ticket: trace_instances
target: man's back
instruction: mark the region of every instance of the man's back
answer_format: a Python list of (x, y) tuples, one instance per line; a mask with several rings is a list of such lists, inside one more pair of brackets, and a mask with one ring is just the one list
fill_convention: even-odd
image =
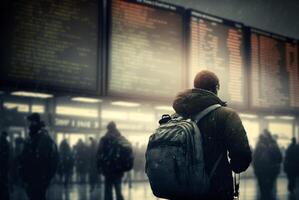
[(97, 154), (97, 164), (101, 171), (105, 176), (114, 176), (112, 175), (122, 176), (124, 172), (120, 172), (117, 167), (118, 167), (118, 159), (117, 154), (119, 154), (118, 149), (118, 139), (119, 141), (121, 136), (120, 133), (116, 130), (112, 130), (114, 131), (108, 131), (105, 136), (102, 137), (99, 143), (99, 146)]
[(66, 141), (63, 141), (60, 146), (59, 149), (60, 166), (59, 167), (60, 173), (66, 173), (71, 172), (74, 164), (74, 160), (72, 151), (69, 145)]
[(282, 155), (279, 148), (277, 143), (271, 136), (271, 135), (263, 133), (264, 134), (261, 134), (257, 143), (253, 156), (253, 166), (255, 174), (260, 177), (273, 177), (277, 176), (280, 172), (280, 165), (282, 161)]
[(298, 164), (299, 159), (297, 158), (298, 156), (299, 150), (298, 146), (294, 143), (291, 143), (288, 147), (285, 154), (284, 165), (284, 171), (289, 175), (290, 175), (294, 176), (299, 174), (298, 172), (299, 162)]
[[(225, 103), (220, 100), (215, 94), (206, 90), (198, 89), (191, 89), (193, 90), (188, 90), (178, 95), (173, 104), (175, 111), (179, 114), (186, 117), (194, 116), (211, 105), (218, 104), (222, 105), (222, 107), (210, 113), (199, 122), (198, 125), (203, 136), (203, 147), (207, 173), (210, 173), (217, 159), (223, 154), (222, 158), (211, 181), (211, 187), (209, 199), (215, 199), (215, 198), (224, 200), (233, 198), (233, 186), (232, 173), (231, 168), (234, 172), (239, 173), (247, 169), (251, 161), (251, 152), (246, 134), (241, 121), (236, 112), (231, 109), (226, 107)], [(230, 162), (228, 162), (227, 151), (229, 154)]]

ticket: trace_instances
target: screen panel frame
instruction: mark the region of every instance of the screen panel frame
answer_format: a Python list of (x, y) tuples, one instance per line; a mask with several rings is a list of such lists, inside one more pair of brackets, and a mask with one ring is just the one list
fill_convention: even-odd
[[(36, 80), (21, 80), (9, 79), (6, 75), (0, 76), (0, 90), (7, 92), (7, 93), (15, 91), (19, 91), (38, 92), (48, 93), (52, 94), (56, 96), (65, 96), (63, 95), (71, 96), (75, 96), (77, 95), (89, 97), (100, 97), (103, 93), (103, 67), (104, 63), (103, 56), (103, 50), (104, 48), (103, 43), (105, 26), (104, 25), (104, 1), (98, 1), (97, 12), (98, 12), (97, 17), (97, 22), (98, 20), (97, 27), (97, 44), (96, 61), (95, 72), (96, 70), (95, 79), (95, 89), (77, 88), (65, 86), (58, 86), (54, 84), (48, 83), (42, 83)], [(5, 62), (5, 64), (9, 65), (9, 61), (12, 57), (9, 52), (9, 56)], [(13, 2), (10, 1), (9, 8), (11, 11), (13, 6)], [(55, 82), (54, 78), (51, 82)], [(12, 45), (10, 40), (9, 45)], [(8, 19), (12, 20), (10, 16)], [(11, 46), (8, 47), (11, 49)], [(12, 38), (8, 39), (12, 40)]]
[[(246, 29), (247, 29), (248, 45), (248, 51), (249, 77), (249, 92), (248, 90), (249, 98), (249, 109), (255, 112), (263, 113), (268, 114), (275, 114), (294, 115), (298, 115), (299, 113), (299, 108), (293, 107), (289, 104), (288, 107), (280, 106), (282, 107), (273, 107), (267, 108), (260, 106), (255, 106), (253, 105), (251, 95), (252, 97), (252, 61), (252, 55), (251, 51), (252, 49), (251, 40), (251, 36), (252, 32), (253, 32), (259, 35), (264, 35), (262, 36), (268, 37), (281, 41), (285, 43), (292, 43), (297, 44), (298, 48), (298, 61), (298, 73), (299, 71), (299, 40), (271, 32), (257, 28), (247, 26)], [(289, 86), (288, 84), (288, 90), (289, 88), (290, 84)]]
[[(107, 23), (108, 27), (106, 35), (107, 43), (106, 65), (105, 72), (106, 77), (105, 82), (105, 87), (104, 94), (108, 97), (114, 99), (121, 99), (131, 101), (131, 100), (136, 101), (147, 101), (168, 103), (176, 96), (170, 97), (162, 97), (152, 96), (151, 94), (145, 95), (140, 94), (140, 95), (136, 94), (132, 95), (133, 94), (122, 94), (114, 91), (109, 91), (109, 87), (112, 63), (111, 57), (112, 51), (111, 45), (112, 45), (112, 0), (107, 0), (108, 13), (107, 16)], [(186, 61), (185, 38), (186, 38), (184, 26), (185, 26), (185, 8), (180, 6), (175, 5), (160, 1), (146, 0), (122, 0), (129, 3), (136, 4), (162, 10), (169, 12), (173, 12), (176, 14), (181, 15), (182, 21), (182, 28), (181, 26), (182, 32), (182, 62), (181, 71), (182, 73), (180, 83), (181, 81), (181, 90), (186, 89), (186, 72), (185, 59)], [(170, 9), (166, 7), (172, 7), (174, 10)]]
[[(186, 27), (185, 25), (186, 33), (186, 42), (187, 56), (186, 60), (187, 72), (187, 79), (192, 79), (195, 77), (190, 77), (191, 63), (190, 65), (191, 55), (191, 19), (192, 17), (196, 17), (196, 18), (218, 23), (224, 25), (224, 26), (240, 28), (242, 31), (243, 43), (242, 47), (243, 46), (242, 50), (244, 55), (242, 59), (244, 67), (243, 75), (244, 79), (243, 84), (243, 100), (244, 102), (240, 105), (228, 102), (228, 106), (238, 110), (239, 111), (248, 111), (249, 107), (249, 99), (248, 90), (249, 92), (248, 83), (249, 79), (247, 75), (249, 71), (247, 48), (246, 47), (246, 32), (245, 27), (243, 23), (227, 19), (217, 16), (193, 9), (187, 9), (185, 19), (186, 17)], [(221, 87), (220, 85), (220, 89), (221, 91)], [(190, 87), (189, 84), (188, 87)]]

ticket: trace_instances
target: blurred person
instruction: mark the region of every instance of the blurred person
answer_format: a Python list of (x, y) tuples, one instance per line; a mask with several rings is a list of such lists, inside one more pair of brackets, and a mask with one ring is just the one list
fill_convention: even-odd
[(21, 154), (23, 150), (24, 146), (24, 139), (21, 137), (17, 137), (14, 142), (15, 143), (13, 151), (12, 160), (11, 170), (10, 171), (11, 179), (14, 185), (20, 187), (18, 186), (22, 186), (22, 182), (19, 171), (20, 161)]
[(61, 143), (59, 147), (59, 163), (58, 170), (61, 176), (61, 179), (63, 183), (65, 188), (67, 188), (70, 182), (73, 170), (74, 164), (74, 159), (72, 150), (66, 139), (64, 139)]
[(24, 146), (24, 142), (25, 142), (23, 138), (19, 136), (20, 137), (15, 138), (14, 143), (14, 147), (12, 153), (12, 158), (10, 170), (10, 177), (11, 183), (14, 185), (12, 186), (13, 192), (12, 190), (13, 196), (14, 198), (19, 200), (24, 199), (24, 196), (26, 196), (25, 192), (23, 189), (23, 184), (20, 173), (20, 164), (21, 154), (23, 150)]
[(280, 172), (280, 166), (282, 162), (282, 155), (276, 141), (272, 136), (270, 132), (266, 128), (263, 133), (259, 137), (253, 156), (253, 167), (255, 175), (256, 175), (260, 191), (260, 200), (272, 200), (276, 198), (275, 190), (276, 192), (275, 186), (276, 180)]
[(26, 139), (23, 150), (20, 157), (20, 174), (25, 185), (25, 189), (30, 200), (46, 200), (46, 192), (51, 180), (54, 176), (56, 172), (59, 160), (57, 147), (55, 143), (49, 135), (47, 130), (45, 129), (45, 125), (43, 121), (41, 121), (39, 113), (31, 113), (27, 118), (29, 125), (29, 137)]
[(76, 168), (77, 180), (80, 183), (86, 183), (86, 178), (88, 167), (88, 150), (86, 144), (81, 140), (83, 139), (79, 139), (77, 143), (74, 147), (75, 163)]
[(94, 138), (90, 137), (89, 139), (90, 141), (90, 145), (88, 149), (89, 162), (88, 169), (88, 173), (90, 188), (90, 192), (92, 192), (95, 188), (95, 187), (98, 182), (98, 176), (97, 167), (96, 158), (95, 160), (97, 153), (97, 143)]
[(295, 188), (296, 188), (296, 180), (298, 176), (299, 172), (299, 149), (298, 145), (296, 143), (296, 138), (292, 138), (291, 143), (288, 147), (285, 154), (284, 165), (284, 170), (287, 175), (288, 181), (288, 189), (291, 194), (293, 193)]
[(107, 126), (107, 131), (105, 135), (100, 140), (98, 149), (97, 154), (97, 165), (99, 172), (103, 174), (105, 178), (105, 200), (113, 200), (113, 193), (112, 189), (115, 188), (116, 196), (116, 200), (123, 200), (122, 189), (121, 190), (122, 179), (124, 172), (132, 169), (133, 165), (133, 159), (132, 147), (129, 141), (125, 137), (121, 135), (114, 122), (110, 122)]
[(134, 179), (141, 180), (145, 180), (146, 178), (145, 170), (145, 158), (146, 146), (145, 144), (139, 145), (139, 144), (135, 147), (135, 151), (134, 153), (135, 157), (134, 166)]
[(0, 138), (0, 180), (0, 199), (3, 200), (9, 200), (9, 186), (8, 175), (9, 171), (10, 153), (10, 147), (9, 143), (7, 139), (8, 134), (6, 131), (2, 131)]
[(136, 143), (135, 148), (134, 146), (135, 163), (133, 167), (134, 175), (134, 179), (136, 180), (140, 180), (141, 178), (141, 173), (144, 172), (144, 164), (143, 166), (144, 160), (144, 153), (139, 145), (139, 143)]
[(141, 161), (140, 167), (141, 167), (143, 168), (139, 170), (141, 170), (141, 178), (142, 180), (146, 180), (147, 179), (146, 174), (144, 168), (145, 170), (145, 154), (147, 147), (147, 145), (146, 144), (142, 144), (140, 147), (140, 151), (141, 153), (139, 154), (140, 158), (140, 163)]

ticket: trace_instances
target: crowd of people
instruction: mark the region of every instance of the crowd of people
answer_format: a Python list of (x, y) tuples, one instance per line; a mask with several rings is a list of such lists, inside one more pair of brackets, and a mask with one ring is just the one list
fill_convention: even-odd
[[(22, 138), (16, 138), (13, 145), (7, 141), (7, 132), (3, 131), (0, 140), (0, 161), (1, 165), (0, 176), (1, 199), (8, 199), (11, 185), (24, 186), (30, 199), (41, 199), (56, 171), (55, 181), (63, 185), (67, 188), (71, 183), (84, 184), (90, 184), (90, 190), (93, 191), (100, 180), (99, 168), (96, 157), (98, 156), (98, 143), (94, 138), (90, 137), (88, 142), (85, 142), (80, 139), (72, 148), (66, 139), (63, 139), (57, 149), (57, 156), (55, 153), (55, 143), (44, 133), (42, 146), (36, 147), (41, 155), (51, 154), (52, 159), (48, 160), (40, 160), (48, 170), (46, 174), (34, 167), (34, 160), (30, 159), (31, 152), (34, 151), (28, 142)], [(253, 153), (253, 160), (252, 164), (258, 183), (261, 199), (275, 199), (275, 186), (276, 180), (283, 169), (288, 179), (288, 190), (292, 195), (296, 186), (296, 179), (299, 174), (298, 170), (299, 168), (299, 145), (294, 137), (292, 140), (283, 157), (276, 140), (267, 129), (260, 136)], [(133, 173), (125, 177), (128, 179), (141, 180), (145, 180), (146, 176), (144, 172), (145, 161), (144, 156), (147, 146), (136, 143), (134, 150), (135, 163), (133, 167)], [(120, 194), (121, 186), (120, 178), (117, 181), (118, 199), (123, 199)], [(38, 115), (31, 115), (30, 120), (41, 122)], [(32, 191), (41, 191), (41, 194), (32, 194)], [(36, 132), (33, 127), (29, 133)], [(37, 129), (43, 130), (43, 125)], [(118, 177), (124, 177), (122, 173)], [(27, 162), (25, 156), (29, 157)], [(111, 174), (115, 175), (117, 173), (113, 172)]]
[(253, 154), (253, 163), (252, 163), (255, 175), (256, 175), (260, 193), (260, 199), (270, 200), (274, 200), (276, 196), (276, 186), (275, 188), (276, 181), (282, 169), (286, 173), (288, 180), (288, 188), (291, 198), (295, 198), (296, 179), (299, 175), (299, 144), (297, 144), (296, 139), (292, 138), (291, 144), (290, 144), (285, 153), (285, 157), (284, 158), (275, 138), (271, 134), (266, 128), (263, 133), (260, 135)]
[[(13, 144), (7, 140), (8, 136), (8, 132), (2, 131), (0, 139), (0, 161), (1, 165), (0, 176), (0, 199), (3, 200), (9, 199), (9, 195), (15, 186), (23, 188), (26, 192), (29, 199), (36, 199), (41, 200), (45, 199), (45, 193), (50, 183), (62, 184), (67, 189), (70, 184), (90, 184), (90, 193), (95, 189), (98, 184), (102, 181), (101, 176), (108, 176), (104, 171), (105, 165), (99, 157), (103, 157), (103, 155), (110, 155), (107, 159), (111, 159), (111, 153), (108, 149), (115, 149), (116, 147), (107, 146), (103, 152), (103, 144), (97, 142), (95, 138), (89, 137), (87, 142), (80, 139), (72, 147), (67, 139), (63, 139), (57, 147), (49, 135), (45, 127), (44, 123), (40, 118), (39, 114), (35, 113), (30, 115), (27, 119), (30, 123), (29, 128), (29, 137), (25, 139), (21, 137), (16, 138)], [(135, 165), (128, 166), (128, 170), (124, 170), (117, 179), (122, 180), (125, 171), (133, 170), (127, 173), (125, 181), (131, 181), (131, 179), (145, 180), (144, 166), (145, 164), (144, 155), (146, 148), (145, 144), (141, 146), (137, 143), (132, 149), (132, 160), (135, 159)], [(112, 122), (107, 125), (107, 131), (106, 136), (102, 137), (101, 141), (111, 135), (108, 139), (109, 140), (116, 136), (117, 140), (122, 137), (116, 127), (116, 123)], [(115, 163), (107, 168), (112, 169), (120, 164)], [(114, 171), (109, 174), (115, 174)]]
[[(57, 155), (55, 144), (45, 132), (41, 134), (39, 140), (43, 140), (42, 144), (36, 146), (32, 146), (36, 140), (28, 141), (21, 138), (16, 138), (12, 146), (7, 140), (8, 133), (3, 130), (0, 140), (0, 161), (1, 165), (0, 176), (1, 199), (8, 199), (11, 185), (16, 185), (24, 187), (30, 199), (42, 199), (47, 188), (56, 172), (55, 181), (63, 185), (67, 188), (70, 183), (85, 184), (90, 184), (90, 190), (93, 191), (100, 180), (99, 165), (97, 157), (99, 156), (99, 146), (97, 142), (94, 138), (90, 137), (88, 142), (84, 142), (80, 139), (72, 148), (66, 139), (62, 140), (57, 149)], [(298, 156), (299, 152), (299, 145), (294, 137), (292, 140), (283, 157), (276, 140), (267, 129), (260, 136), (253, 153), (253, 160), (252, 164), (258, 183), (261, 199), (275, 199), (275, 186), (276, 180), (281, 172), (282, 167), (288, 179), (288, 190), (292, 195), (296, 186), (296, 179), (299, 174), (299, 160)], [(141, 180), (145, 180), (144, 166), (145, 162), (144, 155), (146, 150), (146, 146), (137, 144), (134, 147), (134, 151), (135, 163), (133, 167), (133, 173), (125, 177), (128, 179)], [(116, 180), (117, 184), (115, 185), (118, 197), (118, 199), (123, 199), (121, 195), (121, 182), (123, 175), (122, 171), (117, 177), (116, 171), (110, 172)], [(42, 171), (36, 167), (37, 163), (31, 156), (33, 151), (38, 151), (38, 162), (42, 162), (47, 172)], [(31, 138), (39, 131), (44, 131), (42, 122), (37, 128), (35, 124), (30, 129)], [(112, 182), (107, 179), (106, 183), (109, 195), (111, 200)], [(32, 121), (41, 122), (38, 115), (34, 114), (28, 118)], [(116, 125), (112, 123), (108, 126), (108, 130), (110, 129), (117, 130)], [(108, 149), (104, 150), (104, 154), (109, 154), (109, 146)], [(108, 172), (104, 172), (100, 169), (101, 173), (107, 176)], [(101, 141), (105, 140), (108, 136), (104, 136)], [(35, 191), (41, 191), (37, 195)], [(45, 159), (50, 157), (52, 159)]]
[[(70, 183), (85, 184), (90, 184), (90, 193), (95, 189), (97, 185), (101, 180), (101, 176), (105, 177), (104, 181), (105, 187), (105, 200), (113, 200), (112, 189), (115, 188), (117, 200), (123, 200), (121, 185), (124, 180), (123, 177), (127, 173), (126, 179), (145, 180), (145, 156), (146, 146), (137, 144), (133, 148), (131, 144), (125, 137), (121, 135), (114, 122), (110, 122), (107, 126), (107, 133), (100, 139), (99, 143), (92, 137), (86, 142), (80, 139), (72, 148), (67, 139), (62, 140), (58, 147), (47, 131), (44, 123), (41, 119), (39, 114), (33, 113), (27, 117), (29, 124), (29, 137), (25, 139), (21, 138), (16, 138), (13, 145), (7, 141), (8, 133), (3, 131), (0, 138), (0, 200), (9, 200), (9, 194), (14, 185), (24, 188), (30, 200), (45, 200), (48, 187), (53, 180), (67, 188), (68, 188)], [(288, 189), (291, 195), (293, 195), (296, 187), (296, 179), (299, 175), (299, 145), (294, 137), (283, 156), (276, 140), (266, 128), (263, 133), (259, 136), (258, 142), (253, 150), (252, 164), (259, 188), (261, 200), (275, 200), (275, 188), (276, 180), (281, 172), (282, 165), (288, 180)], [(236, 156), (238, 156), (238, 148), (236, 148)], [(243, 165), (240, 159), (238, 165)], [(219, 170), (224, 169), (219, 166)], [(131, 171), (133, 171), (133, 178)]]
[[(76, 183), (81, 184), (89, 183), (92, 191), (96, 185), (100, 180), (100, 178), (96, 161), (98, 146), (98, 142), (94, 138), (90, 137), (88, 142), (84, 142), (81, 138), (72, 148), (66, 138), (61, 142), (58, 148), (59, 149), (60, 161), (57, 172), (59, 182), (64, 184), (65, 188), (71, 183)], [(147, 178), (144, 172), (145, 161), (144, 156), (146, 149), (146, 145), (140, 145), (137, 143), (133, 146), (134, 156), (134, 164), (132, 174), (126, 176), (126, 180), (131, 179), (138, 181), (143, 181)]]

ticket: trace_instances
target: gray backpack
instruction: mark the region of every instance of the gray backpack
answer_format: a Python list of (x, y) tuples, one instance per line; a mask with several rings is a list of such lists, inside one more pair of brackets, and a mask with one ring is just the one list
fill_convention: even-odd
[(174, 116), (165, 123), (160, 125), (150, 137), (146, 153), (146, 164), (145, 169), (154, 195), (160, 198), (184, 198), (204, 195), (209, 192), (210, 183), (210, 179), (213, 175), (221, 159), (222, 155), (217, 160), (210, 174), (208, 175), (205, 170), (205, 164), (203, 155), (202, 138), (199, 128), (197, 126), (197, 122), (212, 111), (222, 106), (217, 104), (207, 108), (193, 118), (194, 120), (184, 118), (180, 116)]

